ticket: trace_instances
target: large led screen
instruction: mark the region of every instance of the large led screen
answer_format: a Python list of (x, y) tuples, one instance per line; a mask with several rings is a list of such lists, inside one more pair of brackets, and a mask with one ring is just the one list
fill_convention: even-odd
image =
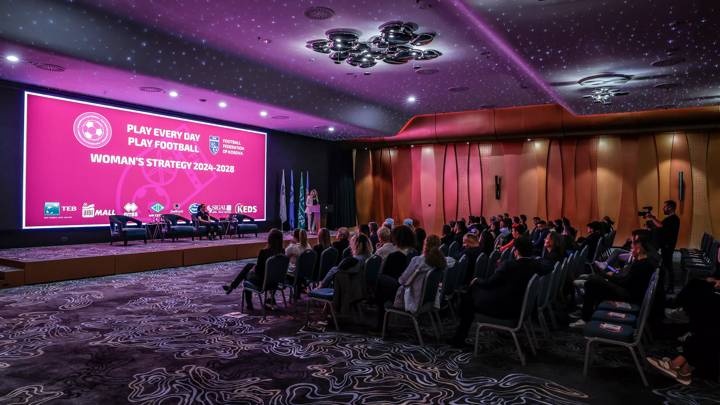
[(206, 203), (213, 216), (223, 218), (232, 213), (242, 213), (259, 220), (265, 220), (266, 156), (266, 133), (57, 97), (26, 92), (25, 97), (25, 111), (23, 201), (23, 228), (48, 228), (108, 225), (108, 215), (126, 215), (146, 222), (155, 220), (162, 214), (173, 213), (189, 218), (199, 203)]

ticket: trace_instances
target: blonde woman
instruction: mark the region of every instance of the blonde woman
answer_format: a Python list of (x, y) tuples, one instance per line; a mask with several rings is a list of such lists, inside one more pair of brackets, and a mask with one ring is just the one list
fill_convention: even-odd
[(306, 196), (306, 206), (305, 213), (307, 217), (308, 223), (308, 227), (309, 233), (313, 234), (317, 233), (319, 216), (320, 212), (320, 206), (318, 197), (318, 193), (316, 189), (312, 189)]
[(305, 230), (300, 229), (296, 229), (293, 234), (293, 241), (289, 244), (285, 250), (285, 254), (289, 257), (290, 261), (290, 269), (294, 269), (297, 259), (304, 251), (312, 249), (308, 242), (307, 233)]

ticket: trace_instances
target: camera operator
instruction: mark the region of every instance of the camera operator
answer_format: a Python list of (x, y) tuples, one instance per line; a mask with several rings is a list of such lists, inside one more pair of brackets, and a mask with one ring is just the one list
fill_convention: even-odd
[(680, 220), (675, 211), (677, 206), (676, 202), (672, 200), (668, 200), (664, 202), (663, 211), (665, 218), (660, 222), (655, 215), (648, 211), (644, 218), (651, 221), (658, 232), (658, 243), (661, 250), (663, 266), (665, 273), (667, 282), (665, 285), (667, 293), (672, 293), (674, 290), (674, 277), (673, 264), (672, 260), (678, 237), (680, 224)]

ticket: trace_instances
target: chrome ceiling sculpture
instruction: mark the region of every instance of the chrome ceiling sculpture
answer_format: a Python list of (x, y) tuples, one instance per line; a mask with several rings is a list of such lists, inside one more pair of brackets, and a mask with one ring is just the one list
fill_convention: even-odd
[(434, 59), (442, 55), (439, 51), (431, 49), (423, 50), (415, 47), (429, 45), (437, 34), (433, 32), (416, 32), (419, 26), (413, 22), (391, 21), (379, 26), (379, 35), (372, 36), (368, 41), (360, 41), (361, 32), (353, 29), (339, 28), (326, 31), (327, 39), (308, 40), (306, 47), (314, 51), (325, 54), (329, 54), (329, 58), (339, 65), (344, 61), (353, 66), (367, 68), (374, 66), (380, 61), (391, 64), (404, 64), (414, 60), (419, 61)]

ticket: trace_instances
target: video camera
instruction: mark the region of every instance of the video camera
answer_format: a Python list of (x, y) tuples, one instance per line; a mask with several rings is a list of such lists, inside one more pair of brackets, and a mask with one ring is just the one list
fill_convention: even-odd
[(644, 206), (643, 208), (642, 206), (642, 211), (638, 211), (638, 216), (640, 217), (644, 217), (651, 214), (653, 209), (653, 207), (651, 206)]

